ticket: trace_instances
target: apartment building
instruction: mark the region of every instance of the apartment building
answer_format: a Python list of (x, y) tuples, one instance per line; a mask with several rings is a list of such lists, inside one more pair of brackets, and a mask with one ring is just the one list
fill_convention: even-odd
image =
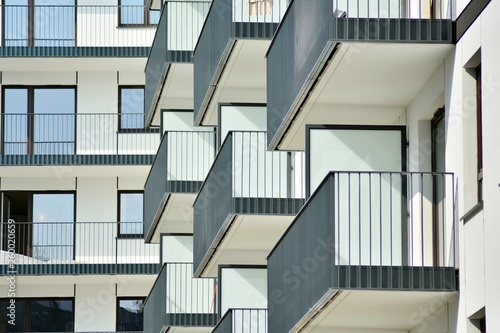
[(142, 307), (159, 271), (159, 244), (145, 244), (143, 238), (143, 186), (160, 142), (159, 128), (144, 125), (144, 69), (156, 29), (159, 13), (147, 10), (142, 1), (4, 0), (2, 4), (0, 59), (1, 109), (0, 187), (2, 216), (0, 274), (1, 332), (54, 332), (143, 331)]

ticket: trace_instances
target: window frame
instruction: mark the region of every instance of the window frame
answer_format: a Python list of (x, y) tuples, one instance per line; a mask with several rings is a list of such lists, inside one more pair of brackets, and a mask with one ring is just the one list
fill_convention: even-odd
[(144, 227), (144, 191), (142, 190), (118, 190), (117, 211), (117, 238), (120, 239), (143, 239), (144, 237), (144, 230), (141, 234), (123, 233), (121, 231), (121, 223), (127, 223), (126, 221), (122, 222), (121, 219), (122, 219), (121, 214), (121, 206), (122, 194), (142, 194), (143, 202), (142, 212), (143, 216), (143, 229)]
[[(72, 325), (71, 330), (65, 332), (74, 332), (76, 306), (75, 308), (75, 298), (73, 297), (17, 297), (11, 298), (1, 297), (0, 301), (5, 301), (9, 302), (13, 298), (16, 302), (16, 307), (18, 302), (24, 302), (25, 306), (24, 310), (25, 314), (24, 318), (20, 318), (23, 322), (26, 332), (31, 332), (31, 314), (32, 302), (41, 301), (71, 301), (72, 309)], [(52, 332), (61, 332), (59, 330)]]
[[(122, 0), (118, 0), (118, 27), (155, 27), (159, 24), (157, 23), (151, 23), (151, 11), (153, 10), (148, 9), (144, 1), (143, 2), (143, 18), (144, 22), (142, 23), (122, 23)], [(133, 7), (136, 5), (131, 5), (129, 6)], [(124, 8), (128, 5), (123, 5)], [(141, 5), (137, 5), (138, 8)]]
[(116, 332), (129, 332), (127, 330), (123, 331), (119, 330), (120, 320), (120, 315), (119, 317), (120, 311), (120, 301), (126, 301), (141, 300), (142, 302), (142, 330), (144, 330), (144, 305), (146, 298), (147, 297), (139, 296), (120, 296), (116, 297)]
[[(27, 7), (27, 25), (28, 23), (27, 31), (27, 45), (22, 47), (35, 47), (35, 41), (36, 43), (34, 27), (36, 22), (35, 19), (37, 15), (35, 15), (35, 7), (40, 7), (40, 5), (35, 5), (35, 0), (27, 0), (27, 5), (18, 5), (21, 7)], [(74, 3), (70, 6), (74, 7), (74, 20), (73, 18), (74, 27), (73, 46), (62, 46), (65, 47), (77, 47), (77, 0), (73, 0)], [(2, 45), (6, 45), (5, 34), (6, 30), (6, 7), (5, 0), (2, 0), (2, 37)], [(54, 45), (46, 47), (58, 47), (60, 46)], [(68, 5), (60, 5), (66, 7)]]
[(5, 122), (6, 113), (5, 106), (6, 90), (15, 89), (23, 89), (27, 91), (27, 111), (26, 115), (27, 119), (26, 128), (27, 133), (26, 148), (26, 155), (50, 155), (48, 154), (35, 154), (34, 149), (34, 122), (33, 120), (35, 116), (35, 90), (40, 89), (72, 89), (74, 93), (74, 114), (74, 122), (73, 131), (74, 129), (73, 152), (70, 154), (59, 154), (69, 156), (76, 155), (77, 139), (77, 121), (76, 117), (77, 113), (77, 85), (2, 85), (1, 94), (2, 92), (1, 103), (0, 118), (2, 123), (0, 130), (1, 133), (0, 138), (0, 154), (5, 155), (5, 131), (6, 121)]
[(130, 128), (123, 128), (122, 123), (122, 115), (127, 114), (122, 112), (122, 100), (123, 90), (132, 89), (143, 89), (144, 94), (143, 95), (143, 100), (141, 104), (144, 105), (145, 93), (145, 85), (118, 85), (118, 133), (159, 133), (160, 131), (159, 126), (146, 126), (145, 119), (145, 115), (144, 106), (142, 114), (144, 115), (142, 127)]

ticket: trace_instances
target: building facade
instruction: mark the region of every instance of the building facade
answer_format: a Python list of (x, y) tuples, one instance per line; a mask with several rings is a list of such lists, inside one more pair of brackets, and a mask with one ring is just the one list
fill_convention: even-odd
[[(3, 2), (1, 61), (2, 96), (0, 189), (2, 196), (2, 332), (49, 331), (100, 332), (109, 331), (250, 333), (327, 332), (351, 333), (494, 332), (500, 328), (496, 259), (500, 250), (496, 237), (499, 161), (495, 143), (500, 80), (498, 24), (500, 1), (464, 0), (176, 0), (122, 1), (102, 5), (49, 1)], [(22, 326), (9, 326), (12, 299), (15, 317)]]

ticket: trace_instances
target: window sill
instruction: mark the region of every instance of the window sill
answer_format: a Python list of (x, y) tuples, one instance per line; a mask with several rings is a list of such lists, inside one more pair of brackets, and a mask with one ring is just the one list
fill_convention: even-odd
[(128, 129), (119, 129), (117, 133), (124, 134), (138, 134), (159, 133), (161, 129), (157, 128), (130, 128)]
[(474, 206), (460, 218), (460, 222), (461, 221), (465, 224), (469, 221), (476, 215), (481, 211), (483, 210), (483, 202), (482, 200), (479, 202)]
[(137, 28), (146, 28), (150, 29), (153, 28), (157, 28), (158, 24), (127, 24), (121, 25), (121, 24), (115, 27), (118, 29), (122, 29)]

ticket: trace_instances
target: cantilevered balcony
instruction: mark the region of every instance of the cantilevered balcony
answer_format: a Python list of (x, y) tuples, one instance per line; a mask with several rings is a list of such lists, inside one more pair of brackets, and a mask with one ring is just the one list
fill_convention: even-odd
[(360, 121), (338, 113), (338, 109), (353, 105), (380, 107), (407, 107), (443, 60), (453, 50), (451, 8), (452, 1), (388, 0), (294, 0), (290, 5), (267, 53), (268, 143), (270, 149), (304, 150), (304, 124), (350, 123)]
[(193, 1), (166, 1), (162, 8), (162, 13), (151, 49), (145, 71), (146, 76), (145, 99), (145, 108), (147, 116), (146, 123), (158, 125), (160, 121), (160, 110), (174, 108), (192, 108), (193, 90), (193, 51), (210, 6), (210, 0), (203, 0)]
[(368, 328), (380, 331), (407, 332), (419, 324), (418, 320), (407, 320), (415, 313), (429, 305), (453, 299), (457, 290), (455, 251), (456, 218), (453, 174), (441, 173), (373, 172), (331, 172), (308, 200), (289, 228), (268, 257), (268, 289), (270, 313), (269, 322), (269, 331), (278, 333), (295, 332), (304, 329), (309, 332), (333, 331), (337, 328), (356, 331)]
[(213, 0), (210, 10), (207, 17), (194, 52), (194, 99), (195, 125), (216, 125), (218, 103), (225, 102), (265, 103), (265, 77), (266, 69), (264, 55), (277, 28), (285, 12), (289, 0), (271, 0), (257, 1), (235, 0)]
[(263, 265), (267, 255), (287, 227), (304, 202), (303, 171), (303, 153), (267, 152), (265, 145), (266, 132), (229, 132), (202, 186), (194, 203), (194, 258), (195, 276), (217, 276), (217, 267), (221, 264), (244, 264)]
[(212, 332), (215, 333), (267, 333), (268, 317), (268, 313), (267, 309), (247, 308), (249, 309), (229, 309), (226, 313), (220, 320)]
[(72, 113), (63, 114), (35, 113), (3, 113), (0, 117), (1, 146), (0, 151), (0, 165), (118, 165), (151, 165), (160, 140), (159, 129), (142, 127), (144, 114), (132, 114)]
[(116, 0), (114, 5), (95, 5), (95, 2), (83, 1), (69, 1), (65, 0), (49, 5), (26, 5), (27, 1), (4, 1), (2, 7), (3, 13), (2, 26), (3, 31), (0, 49), (0, 56), (5, 57), (21, 56), (26, 57), (107, 57), (111, 56), (120, 57), (147, 57), (153, 39), (159, 12), (145, 12), (145, 6), (118, 6)]
[(7, 233), (12, 230), (9, 223), (3, 222), (1, 231), (0, 274), (7, 275), (13, 272), (18, 275), (42, 275), (115, 274), (157, 274), (159, 270), (159, 245), (153, 244), (144, 244), (142, 237), (143, 222), (125, 223), (105, 222), (14, 222), (15, 232)]
[(165, 263), (148, 297), (145, 302), (144, 311), (144, 333), (156, 333), (173, 330), (182, 326), (182, 332), (190, 332), (190, 328), (195, 332), (211, 332), (213, 327), (217, 321), (217, 283), (215, 279), (210, 278), (202, 279), (192, 278), (193, 263)]
[(216, 132), (212, 131), (167, 131), (164, 135), (146, 182), (144, 191), (145, 223), (144, 236), (147, 241), (159, 243), (159, 234), (164, 233), (192, 233), (193, 229), (192, 220), (192, 205), (202, 183), (206, 176), (215, 157)]

